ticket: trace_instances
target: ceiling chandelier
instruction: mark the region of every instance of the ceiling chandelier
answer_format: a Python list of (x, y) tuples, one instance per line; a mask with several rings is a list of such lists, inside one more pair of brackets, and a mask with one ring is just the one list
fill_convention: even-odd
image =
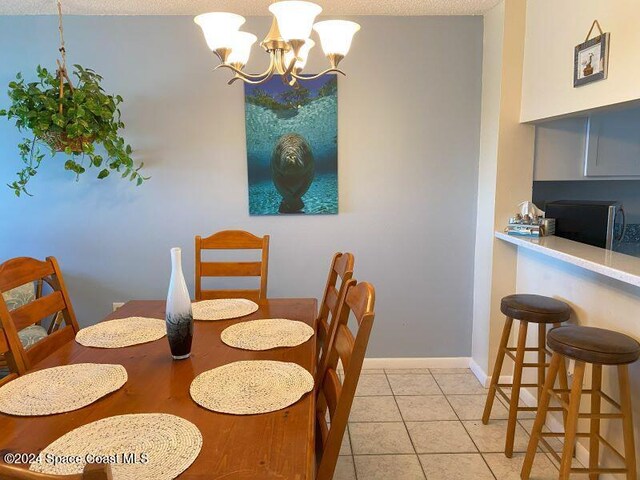
[[(357, 23), (343, 20), (326, 20), (314, 24), (315, 18), (323, 10), (320, 6), (311, 2), (295, 0), (276, 1), (268, 7), (274, 17), (271, 27), (266, 37), (260, 44), (270, 56), (270, 62), (267, 70), (259, 74), (250, 74), (243, 71), (248, 61), (252, 45), (256, 42), (257, 37), (251, 33), (240, 31), (240, 27), (245, 23), (245, 18), (237, 14), (222, 12), (212, 12), (199, 15), (193, 20), (201, 27), (208, 46), (218, 57), (221, 62), (216, 68), (226, 68), (235, 73), (229, 84), (239, 80), (252, 84), (261, 84), (272, 78), (275, 73), (281, 75), (284, 83), (295, 85), (298, 80), (311, 80), (328, 73), (346, 74), (338, 69), (338, 65), (348, 52), (354, 35), (360, 28)], [(318, 33), (323, 50), (331, 67), (316, 75), (303, 75), (302, 71), (306, 64), (309, 53), (316, 43), (309, 38), (313, 29)]]

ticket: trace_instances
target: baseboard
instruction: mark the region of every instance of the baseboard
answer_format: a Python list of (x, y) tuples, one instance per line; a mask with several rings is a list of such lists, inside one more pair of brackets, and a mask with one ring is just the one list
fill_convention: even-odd
[(419, 357), (415, 358), (364, 358), (363, 368), (368, 369), (382, 369), (380, 368), (397, 369), (428, 368), (469, 368), (471, 359), (468, 357), (442, 357), (438, 358)]
[[(491, 376), (487, 375), (481, 367), (472, 359), (470, 360), (469, 368), (479, 381), (485, 388), (489, 387), (491, 380)], [(510, 376), (501, 376), (498, 383), (510, 383), (513, 377)]]

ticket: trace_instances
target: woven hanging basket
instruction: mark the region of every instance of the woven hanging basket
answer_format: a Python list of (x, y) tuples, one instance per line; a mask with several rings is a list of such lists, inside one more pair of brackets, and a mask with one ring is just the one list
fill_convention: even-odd
[(65, 132), (51, 132), (51, 131), (42, 136), (42, 140), (48, 144), (53, 149), (58, 152), (64, 152), (69, 147), (73, 153), (79, 153), (83, 152), (83, 144), (90, 144), (94, 142), (96, 136), (90, 136), (88, 137), (84, 136), (73, 138), (69, 138)]

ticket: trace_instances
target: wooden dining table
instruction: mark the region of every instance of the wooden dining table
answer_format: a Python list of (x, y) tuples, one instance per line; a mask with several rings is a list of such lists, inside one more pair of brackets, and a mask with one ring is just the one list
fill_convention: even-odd
[[(303, 344), (292, 348), (278, 348), (266, 351), (248, 351), (229, 347), (221, 341), (220, 334), (226, 327), (241, 321), (264, 318), (285, 318), (302, 321), (314, 327), (317, 305), (316, 299), (271, 299), (259, 302), (259, 310), (243, 318), (221, 321), (195, 321), (192, 354), (189, 359), (176, 361), (172, 359), (166, 337), (156, 341), (124, 348), (106, 349), (85, 347), (72, 340), (36, 365), (33, 370), (62, 365), (82, 363), (107, 363), (124, 365), (129, 378), (122, 388), (79, 410), (50, 416), (20, 417), (0, 414), (0, 459), (7, 453), (38, 453), (52, 442), (73, 429), (106, 417), (135, 413), (164, 413), (177, 415), (195, 424), (203, 436), (202, 450), (193, 464), (177, 478), (184, 479), (313, 479), (315, 467), (314, 444), (314, 396), (312, 392), (305, 395), (296, 403), (282, 410), (259, 415), (231, 415), (210, 411), (196, 404), (190, 397), (189, 388), (193, 379), (204, 371), (239, 360), (277, 360), (297, 363), (313, 374), (316, 363), (315, 336)], [(127, 303), (104, 320), (134, 316), (164, 318), (166, 302), (137, 300)]]

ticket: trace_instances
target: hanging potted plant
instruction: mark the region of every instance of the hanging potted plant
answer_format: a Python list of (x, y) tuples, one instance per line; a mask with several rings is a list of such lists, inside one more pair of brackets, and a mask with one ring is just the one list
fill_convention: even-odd
[(61, 60), (57, 60), (57, 71), (53, 73), (39, 65), (36, 70), (38, 81), (27, 83), (20, 72), (9, 85), (10, 108), (0, 111), (0, 115), (14, 121), (20, 132), (31, 132), (18, 146), (20, 156), (24, 166), (17, 174), (17, 179), (7, 185), (18, 197), (23, 193), (30, 195), (26, 188), (30, 179), (36, 175), (46, 155), (43, 151), (49, 150), (52, 156), (63, 152), (67, 157), (64, 168), (75, 173), (77, 179), (90, 168), (98, 169), (97, 178), (102, 179), (115, 172), (139, 185), (149, 178), (141, 174), (142, 164), (136, 165), (131, 156), (132, 150), (119, 133), (124, 126), (119, 109), (122, 97), (105, 93), (101, 85), (102, 77), (93, 70), (74, 64), (75, 86), (70, 78), (67, 69), (61, 3), (57, 0), (59, 23)]

